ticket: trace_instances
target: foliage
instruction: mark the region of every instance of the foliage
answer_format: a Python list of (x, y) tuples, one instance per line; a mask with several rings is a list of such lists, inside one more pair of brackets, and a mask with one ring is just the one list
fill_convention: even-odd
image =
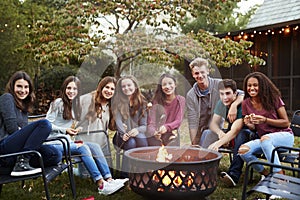
[(174, 66), (174, 63), (178, 63), (182, 60), (190, 61), (197, 57), (201, 57), (209, 59), (211, 64), (220, 67), (229, 67), (247, 62), (250, 66), (263, 65), (265, 61), (257, 57), (251, 55), (248, 50), (254, 43), (242, 40), (238, 43), (228, 39), (221, 39), (213, 36), (201, 29), (198, 34), (193, 34), (181, 35), (174, 37), (170, 37), (162, 39), (153, 34), (149, 34), (144, 30), (137, 30), (134, 32), (130, 32), (126, 34), (115, 34), (115, 40), (110, 40), (104, 43), (100, 43), (99, 50), (101, 51), (105, 50), (110, 52), (117, 59), (115, 67), (115, 75), (119, 77), (122, 71), (126, 69), (134, 62), (139, 63), (141, 59), (147, 60), (149, 62), (159, 66), (170, 67)]
[(207, 52), (210, 52), (211, 59), (214, 64), (218, 67), (230, 67), (236, 65), (242, 64), (244, 62), (248, 63), (250, 66), (265, 65), (265, 61), (258, 57), (251, 55), (248, 49), (254, 44), (250, 41), (240, 40), (239, 43), (233, 41), (228, 38), (220, 39), (213, 36), (206, 32), (207, 31), (200, 30), (196, 36), (196, 38)]
[(224, 20), (223, 13), (218, 11), (226, 9), (236, 2), (241, 0), (233, 0), (229, 1), (225, 0), (220, 1), (218, 0), (197, 0), (193, 1), (185, 0), (153, 0), (155, 1), (142, 0), (138, 1), (134, 0), (129, 0), (125, 1), (121, 0), (115, 0), (113, 1), (95, 1), (97, 4), (101, 19), (104, 19), (109, 25), (109, 29), (112, 30), (112, 34), (123, 33), (127, 33), (130, 31), (135, 29), (141, 25), (146, 24), (153, 27), (161, 27), (164, 23), (168, 28), (184, 24), (186, 16), (198, 17), (199, 16), (205, 15), (207, 20), (211, 23), (218, 23)]
[[(161, 34), (167, 34), (171, 33), (162, 29), (165, 27), (172, 28), (184, 24), (186, 16), (198, 17), (204, 15), (209, 23), (221, 23), (224, 19), (224, 14), (226, 9), (234, 7), (234, 5), (241, 0), (227, 1), (207, 0), (203, 1), (198, 0), (193, 2), (177, 0), (169, 1), (149, 1), (145, 0), (139, 1), (130, 0), (126, 1), (119, 0), (109, 1), (96, 1), (73, 0), (59, 4), (59, 9), (53, 11), (52, 18), (43, 20), (36, 21), (29, 33), (29, 38), (28, 42), (25, 46), (34, 56), (34, 58), (41, 66), (46, 67), (60, 66), (65, 64), (79, 67), (84, 61), (97, 65), (97, 57), (108, 56), (103, 49), (112, 49), (115, 62), (115, 74), (118, 78), (122, 71), (128, 67), (133, 60), (143, 57), (162, 66), (171, 66), (179, 62), (177, 58), (192, 58), (196, 56), (203, 56), (207, 57), (215, 51), (210, 50), (205, 54), (202, 46), (193, 42), (186, 41), (182, 36), (172, 37), (170, 35), (162, 36)], [(135, 30), (150, 26), (162, 32), (154, 32), (147, 28), (143, 30), (148, 33), (141, 35), (141, 32)], [(219, 67), (228, 67), (226, 63), (217, 61)], [(228, 60), (233, 59), (232, 63), (239, 63), (233, 58), (227, 57)], [(163, 38), (169, 38), (166, 42)], [(162, 39), (157, 39), (157, 35)], [(213, 45), (217, 49), (220, 47)], [(176, 45), (180, 45), (179, 50)], [(188, 36), (189, 39), (195, 39)], [(180, 51), (180, 54), (175, 52)]]
[[(157, 66), (157, 68), (180, 66), (180, 64), (199, 56), (208, 58), (219, 67), (229, 67), (245, 61), (252, 65), (263, 64), (263, 61), (250, 55), (247, 50), (251, 44), (243, 41), (239, 43), (216, 38), (203, 31), (194, 34), (180, 35), (180, 28), (186, 21), (187, 16), (196, 18), (203, 15), (210, 24), (217, 24), (224, 20), (224, 11), (241, 0), (226, 1), (208, 0), (184, 1), (180, 0), (164, 1), (157, 0), (153, 1), (143, 0), (139, 1), (131, 0), (115, 0), (111, 1), (103, 0), (95, 0), (91, 1), (83, 0), (27, 0), (22, 3), (16, 0), (5, 0), (5, 2), (14, 2), (18, 15), (13, 15), (14, 11), (4, 12), (4, 16), (18, 20), (22, 18), (21, 23), (31, 25), (16, 33), (23, 37), (10, 33), (14, 38), (23, 39), (11, 46), (11, 52), (16, 48), (15, 55), (19, 59), (9, 59), (13, 66), (18, 66), (36, 77), (41, 77), (46, 81), (54, 81), (53, 84), (43, 83), (45, 91), (52, 85), (60, 85), (59, 80), (55, 82), (49, 74), (58, 72), (61, 77), (71, 73), (66, 69), (70, 67), (72, 72), (82, 77), (85, 82), (93, 83), (83, 89), (89, 92), (103, 73), (111, 75), (114, 70), (114, 75), (118, 77), (133, 64), (138, 64), (140, 70), (147, 71), (149, 64)], [(38, 84), (43, 81), (35, 80)], [(50, 76), (44, 79), (44, 75)], [(10, 69), (15, 71), (16, 67)]]
[(0, 14), (1, 18), (0, 23), (0, 39), (1, 43), (0, 48), (0, 58), (1, 62), (0, 65), (0, 85), (1, 87), (0, 92), (3, 92), (5, 85), (8, 80), (8, 77), (16, 71), (22, 69), (18, 65), (22, 59), (23, 55), (17, 56), (15, 50), (18, 47), (24, 43), (25, 38), (24, 33), (24, 28), (27, 28), (21, 25), (26, 22), (22, 14), (18, 8), (21, 7), (21, 3), (17, 0), (2, 0), (0, 3)]
[[(248, 11), (244, 14), (237, 11), (238, 7), (238, 1), (226, 1), (226, 4), (220, 4), (220, 8), (217, 10), (211, 9), (209, 13), (203, 13), (202, 11), (198, 10), (199, 13), (197, 18), (193, 18), (187, 17), (184, 24), (182, 26), (182, 32), (186, 34), (191, 32), (196, 33), (202, 29), (214, 33), (221, 33), (235, 31), (245, 28), (249, 21), (251, 16), (253, 15), (257, 8), (257, 6), (254, 6)], [(221, 19), (215, 22), (210, 21), (212, 20), (207, 20), (209, 14), (213, 16), (216, 15), (220, 17)]]

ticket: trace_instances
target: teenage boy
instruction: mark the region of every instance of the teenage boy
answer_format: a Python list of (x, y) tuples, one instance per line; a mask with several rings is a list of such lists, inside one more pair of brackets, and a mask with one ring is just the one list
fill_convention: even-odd
[[(192, 145), (198, 145), (202, 146), (202, 133), (206, 131), (210, 122), (212, 114), (216, 104), (219, 99), (218, 84), (222, 79), (213, 78), (209, 77), (209, 70), (210, 72), (209, 64), (207, 60), (203, 58), (195, 58), (189, 65), (192, 75), (196, 82), (193, 86), (188, 92), (186, 96), (186, 103), (187, 115), (189, 130), (190, 137)], [(237, 112), (237, 106), (240, 105), (243, 100), (244, 95), (239, 94), (235, 102), (231, 106), (228, 113), (229, 122), (233, 122), (235, 120)]]
[(229, 109), (236, 100), (237, 98), (237, 90), (236, 81), (229, 79), (225, 79), (219, 83), (219, 91), (220, 99), (215, 107), (213, 116), (211, 122), (209, 126), (211, 133), (204, 135), (204, 143), (210, 149), (218, 151), (218, 148), (224, 145), (231, 145), (233, 148), (233, 159), (229, 168), (228, 172), (221, 172), (221, 179), (226, 185), (230, 187), (234, 186), (238, 183), (242, 170), (244, 162), (238, 154), (238, 150), (241, 145), (249, 140), (249, 138), (251, 131), (246, 128), (244, 129), (243, 125), (242, 112), (241, 105), (238, 106), (237, 111), (236, 119), (232, 122), (228, 121), (227, 113)]

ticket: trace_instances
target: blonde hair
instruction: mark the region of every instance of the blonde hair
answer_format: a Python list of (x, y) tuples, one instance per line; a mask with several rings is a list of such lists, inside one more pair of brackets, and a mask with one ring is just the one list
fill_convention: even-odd
[(204, 66), (208, 69), (209, 69), (209, 63), (206, 59), (198, 57), (199, 58), (196, 58), (192, 61), (191, 62), (189, 65), (189, 66), (191, 70), (195, 67), (199, 67)]

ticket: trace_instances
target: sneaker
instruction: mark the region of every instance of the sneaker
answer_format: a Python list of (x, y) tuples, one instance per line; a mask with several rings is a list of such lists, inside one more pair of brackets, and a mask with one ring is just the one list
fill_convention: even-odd
[(98, 187), (98, 192), (99, 194), (108, 195), (112, 194), (116, 192), (123, 187), (125, 186), (122, 184), (118, 184), (111, 182), (112, 183), (105, 181), (103, 181), (103, 188), (100, 189), (100, 187)]
[(220, 178), (228, 187), (232, 187), (236, 186), (236, 182), (232, 179), (232, 177), (225, 172), (221, 172), (221, 176)]
[(23, 156), (18, 156), (17, 158), (17, 162), (16, 162), (14, 167), (11, 173), (11, 176), (21, 176), (30, 175), (34, 174), (41, 173), (41, 168), (34, 168), (29, 165), (29, 158), (27, 158)]
[(110, 181), (108, 182), (118, 184), (123, 184), (123, 185), (130, 180), (128, 179), (130, 178), (125, 178), (123, 179), (113, 179)]

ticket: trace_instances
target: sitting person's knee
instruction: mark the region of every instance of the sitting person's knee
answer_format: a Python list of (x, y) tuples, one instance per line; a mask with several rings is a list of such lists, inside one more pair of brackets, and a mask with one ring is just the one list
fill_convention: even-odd
[(244, 154), (248, 152), (249, 152), (250, 148), (249, 146), (245, 145), (241, 145), (238, 151), (239, 154)]
[(262, 136), (260, 140), (261, 140), (262, 143), (264, 141), (267, 140), (271, 139), (267, 136), (266, 135)]

